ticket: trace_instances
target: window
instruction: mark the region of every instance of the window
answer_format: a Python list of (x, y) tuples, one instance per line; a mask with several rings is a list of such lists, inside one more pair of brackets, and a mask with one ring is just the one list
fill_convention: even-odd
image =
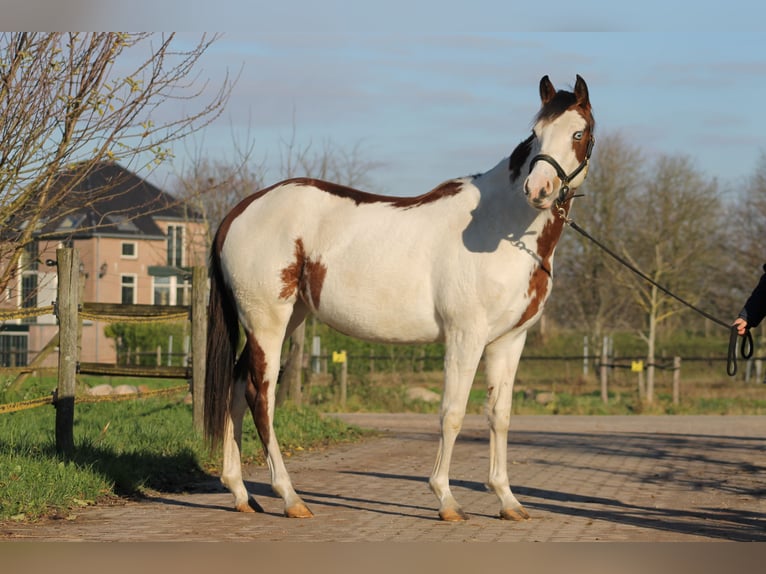
[(126, 258), (133, 259), (137, 258), (137, 244), (134, 242), (122, 242), (121, 247), (121, 254), (122, 258)]
[(154, 277), (153, 280), (154, 285), (153, 290), (153, 304), (158, 305), (188, 305), (190, 298), (190, 291), (191, 285), (189, 281), (173, 276), (171, 277)]
[(176, 288), (176, 305), (190, 305), (191, 295), (190, 297), (191, 289), (191, 284), (189, 280), (185, 280), (177, 283)]
[(171, 305), (170, 296), (171, 294), (170, 277), (154, 277), (153, 304), (158, 305)]
[[(30, 308), (34, 308), (38, 306), (38, 271), (23, 271), (21, 279), (21, 290), (20, 294), (21, 298), (20, 307), (25, 309)], [(22, 324), (36, 324), (39, 317), (33, 316), (20, 319)]]
[(167, 243), (167, 265), (174, 267), (183, 267), (183, 226), (168, 226)]
[(37, 297), (38, 277), (37, 272), (31, 271), (33, 272), (23, 272), (21, 279), (21, 308), (32, 308), (37, 306)]
[(7, 367), (27, 366), (28, 342), (28, 335), (24, 334), (0, 333), (0, 366)]
[(121, 275), (121, 304), (135, 304), (136, 300), (136, 275)]
[(39, 247), (37, 241), (32, 241), (25, 245), (19, 262), (19, 265), (22, 271), (38, 271), (39, 255)]
[[(37, 242), (31, 242), (25, 246), (19, 264), (21, 272), (20, 308), (32, 308), (37, 307), (38, 301), (38, 261), (39, 255)], [(37, 323), (37, 317), (22, 319), (22, 323)]]

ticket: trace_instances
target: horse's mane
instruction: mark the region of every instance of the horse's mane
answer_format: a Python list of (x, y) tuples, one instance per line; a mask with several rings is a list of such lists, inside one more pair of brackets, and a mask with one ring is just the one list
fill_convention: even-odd
[(559, 90), (551, 100), (542, 106), (535, 118), (534, 124), (541, 120), (552, 120), (565, 112), (569, 108), (577, 103), (577, 100), (574, 93), (562, 90)]
[[(549, 121), (554, 119), (573, 106), (577, 104), (577, 98), (573, 92), (563, 90), (559, 90), (551, 100), (542, 106), (536, 115), (533, 124), (541, 120)], [(586, 111), (586, 117), (592, 128), (596, 125), (589, 105)]]

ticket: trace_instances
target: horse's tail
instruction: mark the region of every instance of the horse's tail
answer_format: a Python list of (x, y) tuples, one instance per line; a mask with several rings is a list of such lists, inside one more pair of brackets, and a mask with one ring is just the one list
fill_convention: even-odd
[(234, 376), (235, 356), (239, 339), (239, 325), (238, 316), (233, 296), (223, 276), (219, 247), (220, 243), (216, 239), (211, 250), (210, 263), (210, 290), (207, 337), (204, 403), (204, 431), (209, 447), (213, 449), (222, 443), (226, 418), (226, 413), (230, 403)]

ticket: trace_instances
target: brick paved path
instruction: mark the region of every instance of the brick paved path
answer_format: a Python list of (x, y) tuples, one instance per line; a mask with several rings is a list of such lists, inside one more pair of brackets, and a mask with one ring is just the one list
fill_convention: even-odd
[(246, 515), (232, 512), (232, 496), (214, 481), (188, 494), (157, 494), (144, 501), (83, 509), (75, 518), (32, 524), (0, 524), (0, 539), (116, 541), (445, 541), (766, 541), (766, 416), (641, 416), (630, 417), (512, 416), (509, 455), (510, 485), (533, 519), (514, 524), (497, 519), (498, 501), (483, 485), (488, 466), (488, 439), (483, 416), (468, 416), (457, 445), (451, 474), (454, 494), (471, 517), (466, 523), (442, 523), (437, 519), (436, 502), (427, 485), (438, 442), (437, 417), (429, 415), (389, 414), (343, 414), (342, 418), (359, 426), (384, 430), (381, 437), (293, 457), (286, 460), (296, 488), (317, 516), (308, 520), (282, 518), (282, 501), (271, 494), (265, 467), (249, 468), (246, 480), (266, 513)]

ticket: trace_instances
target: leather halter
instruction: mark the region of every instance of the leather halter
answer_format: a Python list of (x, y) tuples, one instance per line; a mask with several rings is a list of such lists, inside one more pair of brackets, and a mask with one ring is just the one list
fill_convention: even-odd
[(559, 192), (558, 203), (561, 204), (567, 200), (570, 189), (569, 184), (588, 164), (590, 159), (595, 142), (592, 134), (589, 139), (584, 160), (568, 175), (556, 160), (552, 156), (545, 154), (539, 154), (533, 157), (530, 163), (529, 172), (531, 172), (536, 162), (541, 161), (549, 163), (555, 170), (561, 182), (561, 186)]

